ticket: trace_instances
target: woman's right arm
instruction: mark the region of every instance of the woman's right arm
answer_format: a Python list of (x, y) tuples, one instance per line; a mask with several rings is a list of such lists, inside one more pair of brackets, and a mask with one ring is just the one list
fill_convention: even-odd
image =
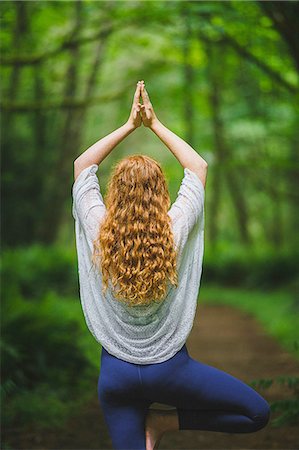
[(142, 85), (141, 92), (143, 104), (141, 108), (142, 119), (145, 126), (149, 127), (169, 149), (182, 165), (184, 169), (187, 168), (191, 170), (198, 175), (205, 188), (208, 167), (208, 163), (186, 142), (181, 138), (171, 131), (159, 121), (154, 111), (153, 106), (149, 98), (149, 96), (144, 85)]
[(152, 123), (151, 129), (161, 140), (165, 144), (178, 160), (184, 168), (188, 168), (197, 174), (205, 188), (208, 167), (208, 163), (186, 142), (181, 138), (174, 133), (165, 126), (157, 119)]

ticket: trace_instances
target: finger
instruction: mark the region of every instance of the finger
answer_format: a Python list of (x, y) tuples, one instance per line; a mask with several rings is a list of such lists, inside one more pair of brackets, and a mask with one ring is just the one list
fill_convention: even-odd
[(134, 104), (137, 104), (139, 100), (141, 93), (141, 86), (139, 82), (138, 81), (136, 88), (134, 96)]
[(134, 96), (134, 103), (137, 104), (139, 100), (140, 96), (140, 85), (139, 83), (136, 87), (135, 93)]
[(148, 106), (150, 102), (149, 99), (149, 97), (146, 90), (144, 85), (142, 85), (141, 88), (141, 94), (143, 102), (144, 105)]
[(150, 103), (150, 99), (147, 91), (144, 85), (144, 88), (145, 96), (149, 103)]

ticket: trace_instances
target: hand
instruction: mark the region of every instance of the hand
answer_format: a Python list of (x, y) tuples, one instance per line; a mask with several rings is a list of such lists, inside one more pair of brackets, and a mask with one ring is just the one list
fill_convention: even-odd
[(141, 115), (144, 126), (151, 128), (155, 122), (159, 121), (158, 120), (155, 114), (153, 107), (146, 89), (144, 83), (142, 83), (141, 88), (141, 94), (143, 102), (143, 105), (141, 105)]
[(127, 122), (135, 128), (139, 127), (142, 123), (142, 119), (140, 114), (141, 106), (142, 106), (140, 102), (139, 101), (141, 93), (141, 83), (139, 80), (136, 88), (133, 99), (133, 103), (128, 121)]

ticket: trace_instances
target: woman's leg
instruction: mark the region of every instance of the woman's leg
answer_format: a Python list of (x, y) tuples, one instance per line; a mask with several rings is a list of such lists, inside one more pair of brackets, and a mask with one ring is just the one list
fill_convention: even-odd
[(270, 417), (270, 407), (264, 398), (256, 391), (244, 382), (221, 370), (193, 359), (184, 350), (170, 360), (160, 364), (148, 366), (142, 373), (145, 377), (144, 385), (148, 387), (155, 401), (176, 406), (179, 420), (179, 429), (216, 431), (234, 433), (243, 433), (254, 432), (266, 426)]
[(114, 450), (146, 450), (145, 425), (145, 420), (147, 412), (151, 402), (144, 399), (142, 395), (139, 374), (135, 365), (121, 360), (111, 355), (102, 347), (102, 352), (100, 373), (98, 381), (98, 397), (112, 442)]
[(145, 419), (150, 404), (156, 402), (168, 404), (176, 407), (178, 416), (179, 429), (216, 431), (234, 433), (244, 433), (257, 431), (265, 426), (269, 422), (270, 408), (265, 399), (246, 383), (225, 372), (191, 358), (185, 346), (175, 356), (162, 363), (145, 365), (135, 365), (121, 360), (103, 351), (98, 386), (98, 395), (113, 444), (114, 450), (145, 450)]
[(105, 419), (112, 442), (113, 448), (116, 450), (146, 450), (145, 427), (145, 420), (149, 405), (148, 403), (135, 402), (128, 400), (127, 404), (114, 403), (100, 398), (102, 408)]
[(187, 406), (178, 409), (179, 429), (198, 429), (224, 432), (239, 433), (255, 432), (266, 426), (270, 417), (270, 409), (269, 405), (261, 395), (247, 384), (231, 375), (221, 370), (192, 359), (189, 362), (189, 369), (193, 375), (191, 385), (196, 389), (198, 380), (201, 383), (199, 389), (199, 408), (194, 409), (194, 402), (184, 404)]

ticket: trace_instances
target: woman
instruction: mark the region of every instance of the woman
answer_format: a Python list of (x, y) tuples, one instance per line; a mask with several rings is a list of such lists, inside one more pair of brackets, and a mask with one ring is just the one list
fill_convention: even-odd
[[(129, 119), (125, 124), (91, 146), (74, 161), (73, 207), (82, 309), (89, 329), (97, 341), (102, 345), (100, 374), (98, 381), (98, 396), (113, 444), (114, 449), (156, 449), (164, 432), (172, 430), (204, 430), (235, 433), (256, 432), (269, 422), (270, 409), (266, 400), (247, 384), (227, 373), (191, 358), (185, 343), (193, 325), (202, 270), (204, 239), (204, 199), (208, 164), (194, 149), (168, 129), (158, 120), (143, 81), (137, 83)], [(108, 186), (107, 196), (104, 203), (96, 173), (99, 165), (116, 145), (142, 124), (157, 135), (184, 167), (184, 174), (176, 200), (170, 207), (170, 199), (165, 178), (158, 162), (146, 155), (135, 155), (122, 159), (115, 167)], [(152, 409), (155, 404), (168, 406), (168, 410)]]

